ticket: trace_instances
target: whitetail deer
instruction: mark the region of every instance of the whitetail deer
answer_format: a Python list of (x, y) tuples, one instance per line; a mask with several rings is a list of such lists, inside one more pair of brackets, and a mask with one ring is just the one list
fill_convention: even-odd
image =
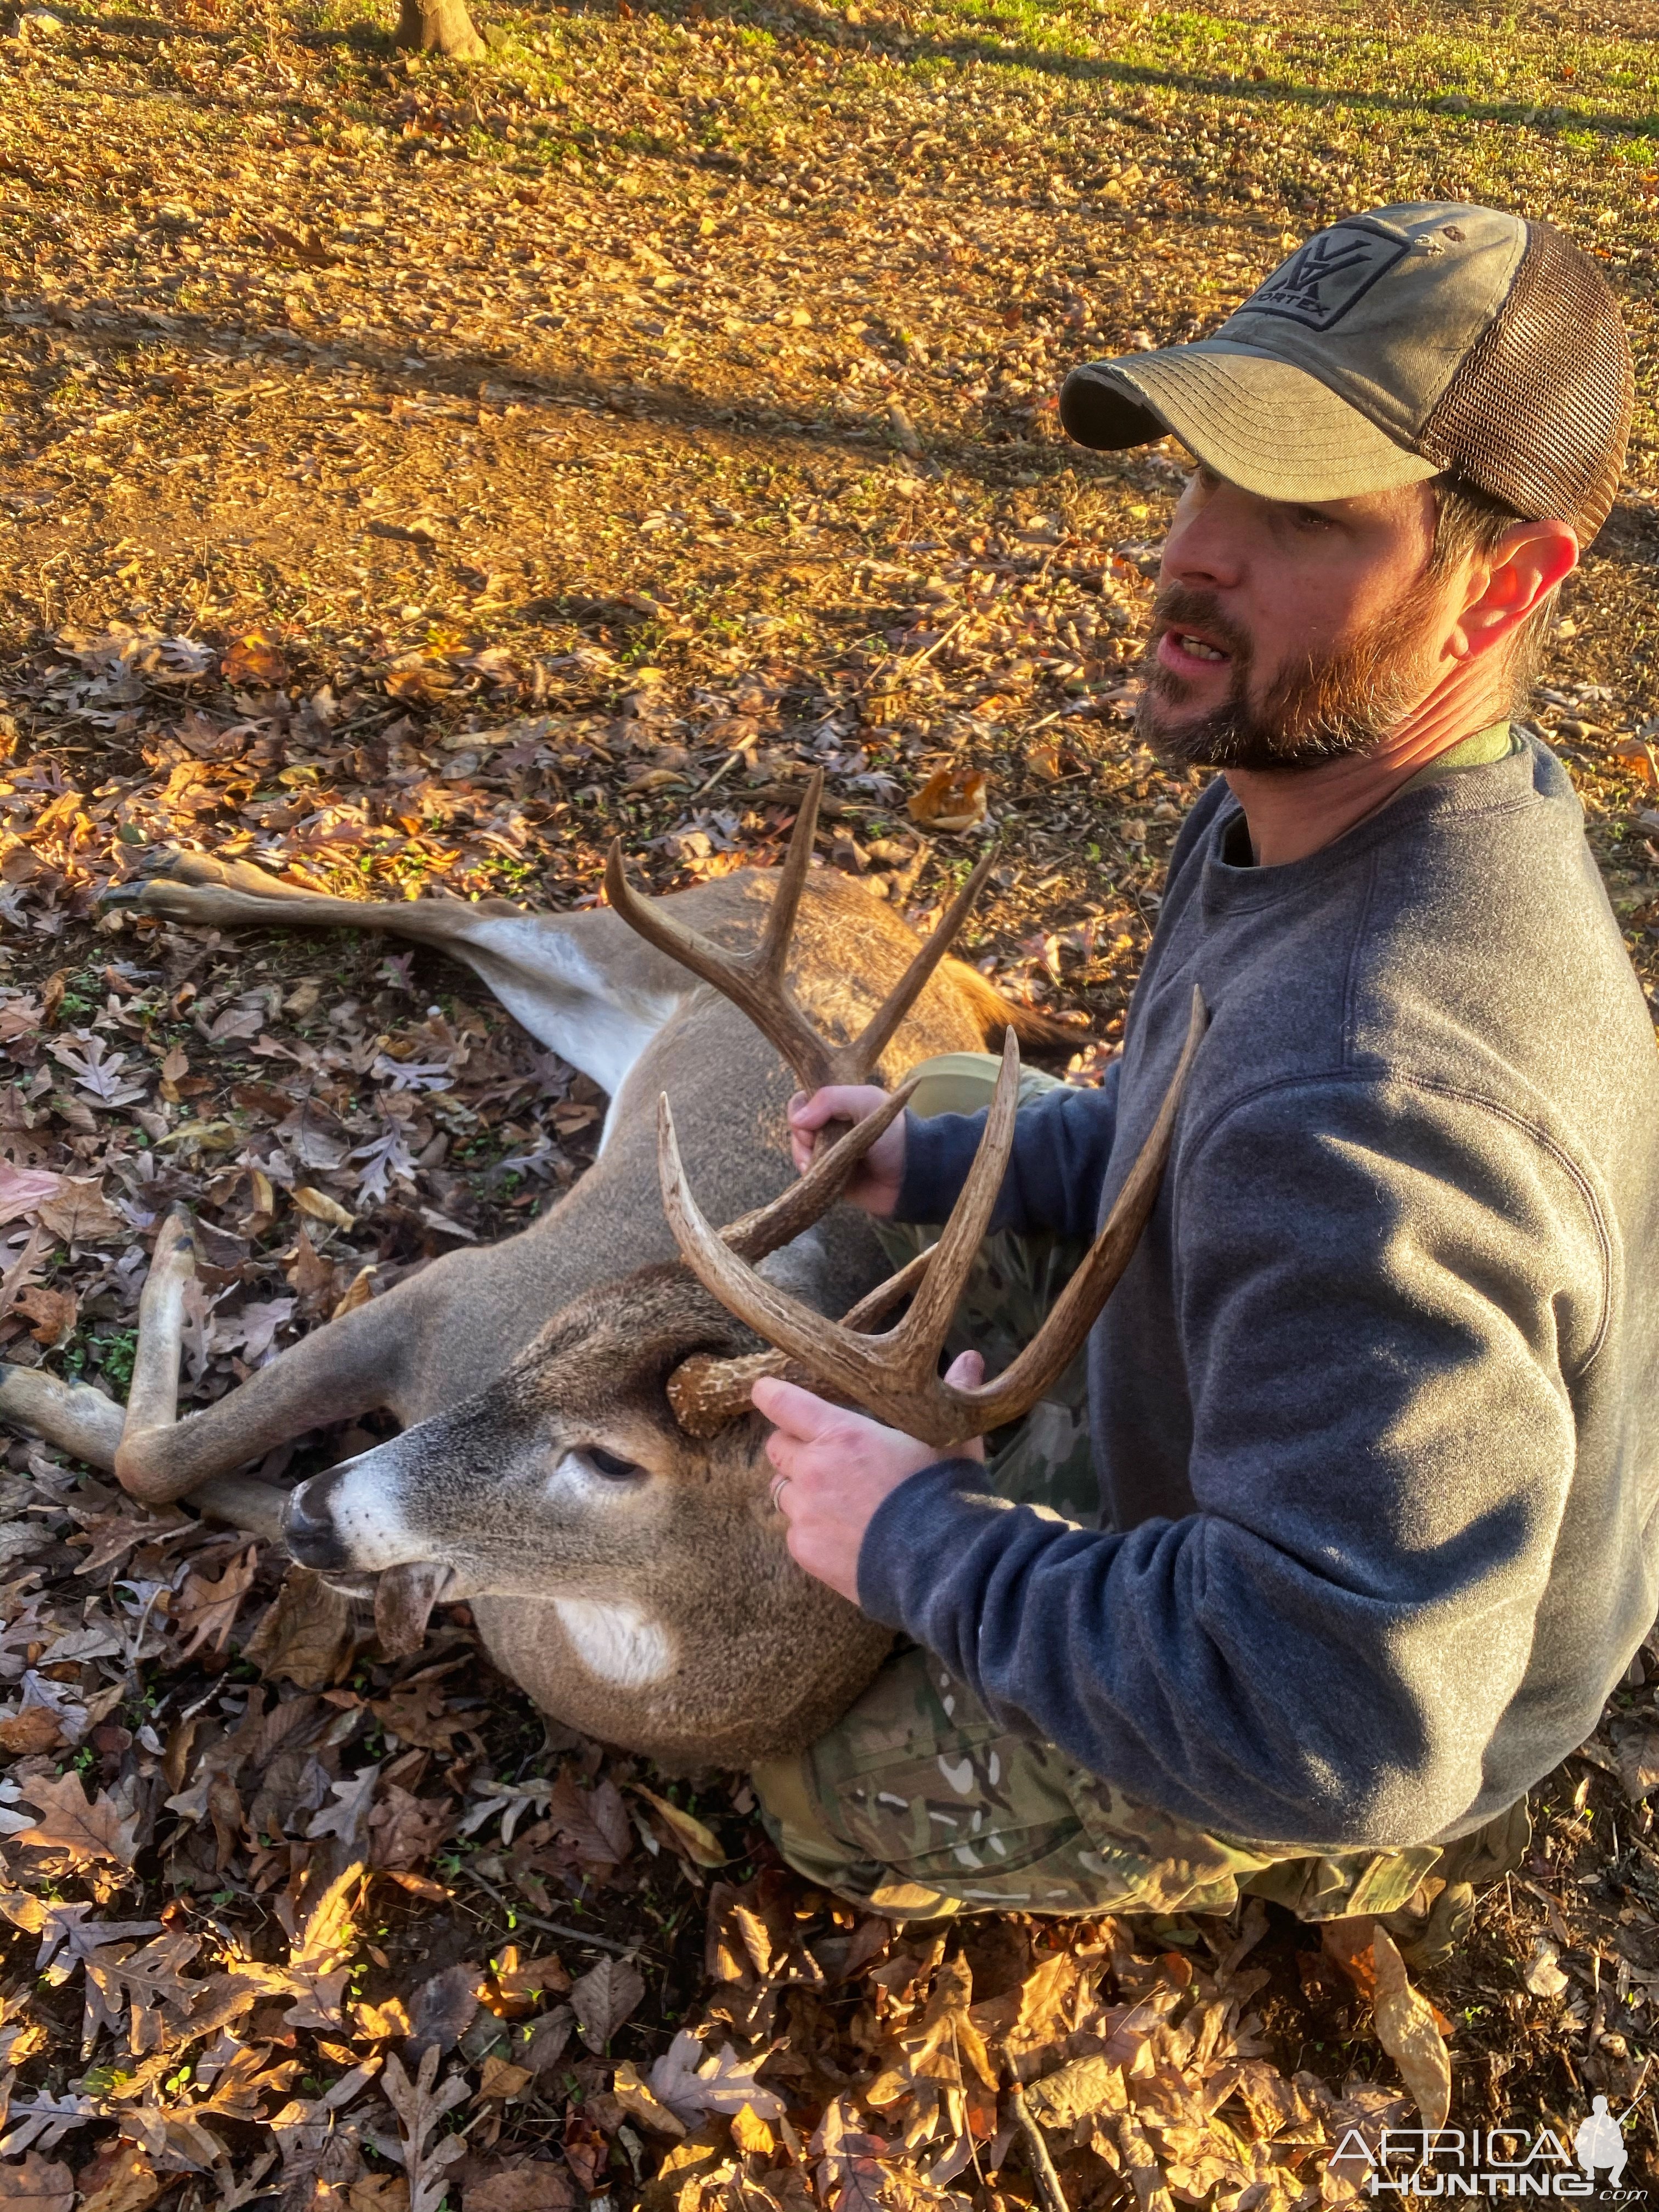
[[(259, 1534), (283, 1534), (295, 1557), (346, 1584), (373, 1576), (384, 1637), (409, 1636), (437, 1595), (471, 1600), (490, 1656), (548, 1712), (593, 1735), (678, 1765), (744, 1764), (799, 1747), (844, 1710), (880, 1661), (888, 1636), (789, 1559), (747, 1387), (760, 1365), (812, 1375), (943, 1444), (1014, 1417), (1065, 1364), (1123, 1266), (1160, 1171), (1174, 1099), (1066, 1310), (1007, 1375), (969, 1395), (925, 1382), (1000, 1172), (1012, 1121), (1017, 1029), (1053, 1042), (1054, 1026), (1005, 1002), (971, 968), (944, 957), (984, 872), (921, 947), (892, 910), (836, 871), (808, 872), (819, 785), (812, 783), (783, 868), (742, 872), (650, 904), (629, 890), (613, 848), (607, 909), (531, 917), (499, 902), (359, 904), (295, 889), (249, 866), (183, 854), (125, 902), (198, 925), (380, 927), (441, 948), (470, 964), (527, 1030), (612, 1093), (595, 1165), (526, 1231), (496, 1246), (455, 1251), (284, 1352), (215, 1405), (177, 1417), (183, 1289), (194, 1264), (191, 1222), (175, 1212), (159, 1237), (141, 1304), (138, 1352), (127, 1407), (34, 1370), (0, 1366), (0, 1416), (67, 1448), (153, 1504), (183, 1497)], [(792, 1179), (782, 1116), (794, 1084), (863, 1080), (939, 1052), (980, 1046), (999, 1027), (1009, 1032), (998, 1105), (973, 1188), (937, 1252), (884, 1283), (881, 1253), (864, 1217), (834, 1202), (855, 1164), (908, 1095), (902, 1090)], [(282, 1443), (378, 1408), (403, 1425), (394, 1438), (283, 1493), (235, 1474)], [(859, 1336), (920, 1282), (923, 1290), (892, 1338)], [(713, 1231), (683, 1187), (682, 1155), (728, 1227)], [(903, 1359), (902, 1389), (878, 1379), (871, 1354)], [(658, 1135), (658, 1101), (672, 1094), (678, 1118)]]

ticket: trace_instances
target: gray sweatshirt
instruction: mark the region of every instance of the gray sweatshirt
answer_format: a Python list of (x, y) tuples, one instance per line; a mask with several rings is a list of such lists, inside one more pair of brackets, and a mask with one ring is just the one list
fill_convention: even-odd
[[(1229, 1837), (1332, 1849), (1449, 1840), (1507, 1807), (1585, 1738), (1659, 1606), (1659, 1066), (1652, 1026), (1558, 761), (1535, 741), (1505, 759), (1416, 787), (1322, 852), (1288, 866), (1251, 866), (1240, 807), (1218, 777), (1183, 826), (1121, 1059), (1100, 1091), (1059, 1090), (1023, 1111), (994, 1226), (1090, 1235), (1115, 1195), (1165, 1091), (1198, 982), (1211, 1010), (1154, 1215), (1089, 1345), (1091, 1437), (1103, 1497), (1100, 1530), (988, 1497), (974, 1462), (941, 1462), (906, 1481), (877, 1511), (859, 1559), (864, 1609), (933, 1650), (997, 1714), (1163, 1811)], [(941, 1221), (964, 1178), (984, 1116), (910, 1121), (900, 1218)]]

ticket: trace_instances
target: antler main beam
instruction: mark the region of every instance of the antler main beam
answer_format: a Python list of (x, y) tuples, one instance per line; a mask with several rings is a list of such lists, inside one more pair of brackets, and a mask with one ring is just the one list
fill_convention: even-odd
[[(1127, 1265), (1157, 1198), (1187, 1077), (1209, 1018), (1196, 988), (1186, 1042), (1155, 1121), (1090, 1252), (1033, 1339), (1001, 1375), (969, 1389), (947, 1383), (938, 1373), (939, 1353), (1000, 1191), (1012, 1141), (1018, 1084), (1018, 1046), (1011, 1031), (978, 1152), (952, 1214), (932, 1253), (910, 1309), (896, 1328), (880, 1334), (860, 1334), (852, 1322), (831, 1322), (754, 1273), (704, 1218), (687, 1185), (666, 1096), (659, 1102), (659, 1172), (667, 1217), (684, 1258), (714, 1297), (822, 1385), (944, 1452), (1020, 1417), (1039, 1401), (1069, 1364)], [(722, 1396), (714, 1373), (700, 1376), (699, 1402)], [(895, 1289), (896, 1277), (862, 1304), (868, 1311)], [(914, 1282), (917, 1262), (902, 1273)]]
[(824, 781), (820, 769), (807, 783), (761, 944), (750, 952), (734, 953), (718, 946), (635, 891), (626, 879), (620, 838), (613, 842), (607, 858), (605, 884), (611, 907), (647, 941), (720, 991), (746, 1014), (810, 1092), (829, 1084), (857, 1085), (869, 1080), (890, 1039), (951, 944), (988, 872), (994, 855), (984, 858), (899, 981), (854, 1041), (835, 1045), (815, 1030), (794, 1001), (785, 980), (790, 943), (809, 865)]

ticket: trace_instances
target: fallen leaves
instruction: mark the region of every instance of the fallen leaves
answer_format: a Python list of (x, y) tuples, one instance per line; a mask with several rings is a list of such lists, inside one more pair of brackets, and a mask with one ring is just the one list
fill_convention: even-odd
[(1444, 2125), (1449, 2110), (1451, 2090), (1450, 2058), (1431, 2005), (1410, 1984), (1398, 1948), (1380, 1922), (1372, 1934), (1376, 1982), (1375, 2014), (1377, 2039), (1395, 2062), (1418, 2108), (1424, 2129), (1433, 2130)]
[(988, 809), (988, 777), (984, 771), (964, 767), (943, 767), (934, 772), (907, 803), (911, 818), (925, 829), (960, 834), (974, 828), (985, 819)]
[(571, 1985), (570, 2000), (582, 2040), (592, 2052), (603, 2054), (618, 2029), (630, 2018), (645, 1996), (645, 1981), (635, 1966), (626, 1960), (605, 1958)]
[(289, 1680), (303, 1690), (323, 1690), (343, 1677), (356, 1646), (350, 1601), (314, 1571), (295, 1562), (288, 1567), (276, 1597), (243, 1648), (244, 1656), (270, 1680)]
[(234, 641), (224, 655), (221, 672), (226, 684), (237, 687), (272, 689), (289, 681), (289, 665), (276, 641), (265, 631), (256, 629)]
[(20, 1830), (12, 1839), (20, 1845), (36, 1848), (76, 1869), (99, 1859), (131, 1868), (136, 1856), (138, 1819), (106, 1796), (88, 1800), (80, 1773), (72, 1770), (55, 1778), (35, 1778), (20, 1786), (20, 1795), (37, 1810), (37, 1821)]
[(106, 1201), (100, 1178), (64, 1176), (57, 1193), (40, 1204), (37, 1213), (42, 1225), (71, 1248), (106, 1245), (127, 1240), (131, 1232), (126, 1220)]
[(188, 1638), (179, 1651), (179, 1659), (188, 1659), (201, 1649), (224, 1650), (242, 1604), (252, 1585), (258, 1565), (257, 1553), (252, 1547), (231, 1560), (217, 1577), (193, 1570), (187, 1577), (174, 1609), (180, 1633)]
[(17, 2165), (0, 2162), (0, 2204), (10, 2208), (10, 2212), (70, 2212), (76, 2198), (75, 2179), (69, 2167), (29, 2150)]
[(440, 2087), (435, 2087), (440, 2053), (434, 2045), (425, 2051), (412, 2082), (396, 2055), (387, 2057), (381, 2078), (383, 2090), (396, 2115), (409, 2191), (409, 2212), (438, 2212), (447, 2192), (446, 2170), (465, 2152), (463, 2140), (452, 2135), (434, 2142), (429, 2140), (443, 2115), (467, 2099), (468, 2090), (464, 2076), (452, 2073)]

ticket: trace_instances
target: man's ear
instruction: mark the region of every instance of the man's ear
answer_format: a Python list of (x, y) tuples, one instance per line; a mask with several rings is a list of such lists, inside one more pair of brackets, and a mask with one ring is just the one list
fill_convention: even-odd
[(1468, 599), (1451, 635), (1452, 649), (1459, 659), (1474, 659), (1510, 639), (1577, 564), (1580, 549), (1576, 533), (1564, 520), (1519, 521), (1499, 538), (1494, 548), (1471, 564)]

